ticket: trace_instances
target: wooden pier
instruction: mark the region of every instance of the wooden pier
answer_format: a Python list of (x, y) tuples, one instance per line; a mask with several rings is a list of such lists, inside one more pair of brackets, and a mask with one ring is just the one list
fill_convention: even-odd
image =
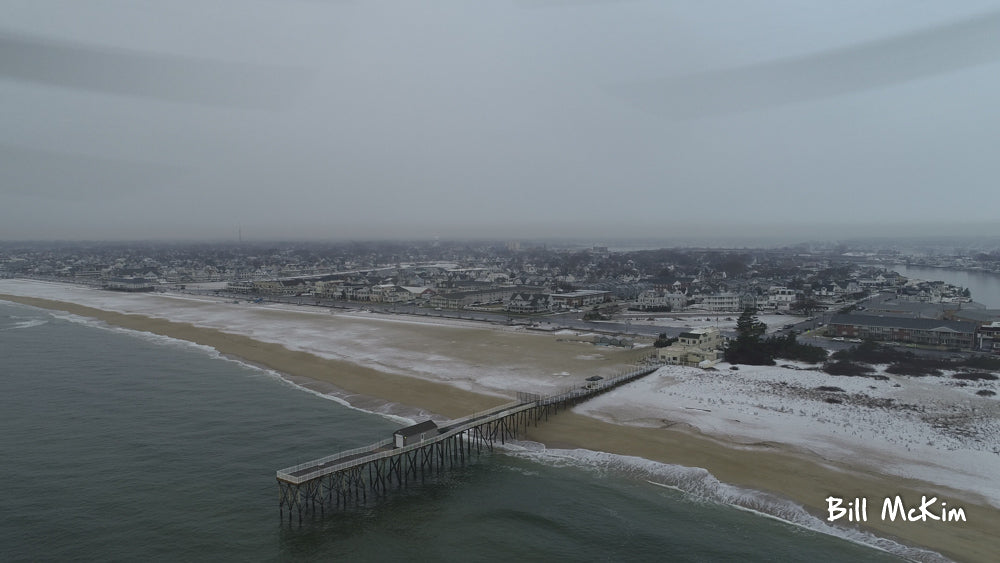
[(332, 510), (365, 504), (386, 494), (394, 488), (404, 487), (430, 474), (465, 464), (484, 450), (492, 451), (497, 441), (501, 444), (522, 434), (529, 425), (536, 424), (562, 409), (655, 371), (659, 366), (638, 369), (549, 396), (518, 392), (517, 400), (477, 413), (438, 425), (429, 420), (398, 430), (390, 438), (359, 448), (343, 452), (277, 471), (279, 490), (279, 513), (283, 521), (286, 511), (290, 522), (296, 513), (301, 523), (303, 513), (322, 516), (328, 508)]

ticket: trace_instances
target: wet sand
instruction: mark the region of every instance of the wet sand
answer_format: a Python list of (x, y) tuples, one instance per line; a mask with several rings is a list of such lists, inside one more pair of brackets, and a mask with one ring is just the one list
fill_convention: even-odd
[[(825, 519), (825, 498), (832, 495), (845, 498), (864, 497), (869, 499), (869, 519), (867, 529), (905, 544), (934, 550), (960, 561), (994, 561), (1000, 550), (1000, 511), (970, 494), (903, 478), (866, 471), (841, 460), (825, 460), (775, 444), (738, 445), (675, 426), (667, 428), (641, 428), (616, 425), (564, 411), (530, 431), (528, 438), (552, 447), (579, 448), (640, 457), (666, 463), (708, 469), (718, 480), (737, 486), (771, 493), (805, 506), (813, 514)], [(471, 392), (446, 384), (380, 371), (339, 360), (325, 359), (306, 352), (291, 351), (281, 345), (261, 342), (241, 335), (146, 316), (105, 311), (64, 302), (0, 294), (0, 299), (86, 316), (129, 329), (150, 332), (213, 347), (221, 353), (288, 375), (292, 380), (322, 390), (332, 386), (349, 394), (351, 403), (363, 408), (386, 401), (449, 417), (457, 417), (505, 402), (506, 398)], [(881, 522), (880, 514), (882, 498), (902, 495), (908, 507), (919, 504), (922, 494), (948, 501), (950, 507), (964, 507), (968, 522)], [(451, 349), (457, 344), (469, 355), (481, 358), (480, 362), (503, 361), (503, 352), (481, 356), (474, 346), (462, 346), (463, 329), (454, 329), (453, 339), (445, 342)], [(559, 347), (549, 339), (537, 339), (535, 355), (546, 346)]]

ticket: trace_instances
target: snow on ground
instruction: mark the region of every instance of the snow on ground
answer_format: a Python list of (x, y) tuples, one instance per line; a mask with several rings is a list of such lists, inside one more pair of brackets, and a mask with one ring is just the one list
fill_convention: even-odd
[[(436, 380), (463, 388), (497, 395), (499, 390), (524, 389), (525, 370), (509, 366), (476, 365), (437, 353), (415, 338), (407, 345), (414, 326), (438, 329), (483, 329), (486, 324), (446, 319), (425, 319), (363, 312), (334, 313), (324, 308), (278, 304), (234, 304), (231, 299), (177, 294), (121, 293), (74, 285), (28, 280), (0, 280), (0, 293), (58, 300), (114, 312), (144, 315), (247, 336), (261, 341), (281, 344), (289, 349), (308, 352), (326, 358), (344, 360), (390, 372)], [(473, 374), (483, 378), (486, 385), (474, 385)], [(488, 385), (503, 380), (502, 386)], [(506, 331), (511, 327), (495, 327)]]
[[(1000, 507), (1000, 488), (994, 479), (1000, 472), (1000, 388), (999, 382), (960, 382), (947, 376), (918, 378), (885, 374), (886, 380), (831, 376), (792, 362), (779, 366), (740, 366), (736, 371), (721, 363), (714, 372), (674, 365), (575, 407), (578, 412), (621, 424), (660, 427), (679, 423), (689, 425), (707, 434), (729, 438), (748, 445), (778, 442), (811, 451), (825, 459), (841, 460), (980, 494)], [(558, 357), (546, 371), (520, 362), (516, 354), (507, 355), (503, 361), (477, 363), (475, 352), (462, 360), (428, 344), (424, 333), (435, 330), (435, 338), (458, 337), (446, 331), (485, 326), (481, 323), (393, 316), (371, 313), (331, 314), (328, 310), (305, 306), (236, 304), (217, 298), (167, 294), (126, 294), (64, 284), (18, 280), (0, 280), (0, 292), (66, 301), (105, 310), (146, 315), (244, 335), (329, 358), (341, 359), (391, 372), (431, 379), (473, 391), (496, 394), (513, 391), (554, 393), (579, 384), (577, 377), (564, 370)], [(602, 351), (582, 342), (565, 360), (592, 364), (603, 360)], [(984, 388), (998, 392), (998, 397), (978, 397), (975, 392)], [(683, 321), (697, 327), (698, 317)], [(819, 390), (825, 386), (843, 390)]]
[[(340, 310), (284, 304), (253, 304), (215, 297), (168, 293), (123, 293), (76, 285), (28, 280), (0, 280), (0, 293), (51, 299), (114, 312), (143, 315), (242, 335), (331, 359), (343, 360), (384, 371), (445, 383), (467, 390), (506, 397), (520, 391), (548, 394), (559, 393), (582, 382), (582, 376), (573, 373), (587, 363), (587, 375), (612, 369), (599, 364), (608, 360), (603, 350), (588, 343), (576, 343), (580, 351), (567, 356), (566, 361), (549, 357), (546, 367), (538, 365), (538, 361), (522, 360), (518, 345), (525, 341), (508, 342), (499, 337), (463, 339), (466, 330), (489, 330), (505, 333), (520, 333), (522, 338), (551, 339), (550, 333), (540, 334), (525, 329), (465, 320)], [(561, 336), (573, 335), (573, 339), (587, 340), (594, 335), (568, 331)], [(567, 369), (566, 362), (576, 362), (577, 369)]]
[[(666, 366), (649, 376), (575, 407), (577, 412), (617, 423), (660, 428), (679, 423), (689, 425), (706, 434), (726, 437), (751, 447), (779, 442), (812, 452), (825, 459), (851, 462), (895, 474), (981, 494), (996, 506), (1000, 506), (1000, 488), (994, 478), (1000, 471), (1000, 402), (994, 397), (980, 397), (974, 393), (983, 388), (1000, 393), (998, 382), (968, 382), (967, 387), (947, 376), (919, 378), (880, 373), (889, 379), (831, 376), (803, 364), (789, 362), (776, 366), (738, 366), (738, 371), (723, 362), (712, 371), (680, 366)], [(820, 386), (842, 389), (824, 391)]]
[[(699, 314), (686, 313), (682, 315), (675, 315), (660, 313), (652, 313), (653, 321), (645, 320), (649, 317), (633, 318), (631, 322), (635, 325), (644, 325), (677, 328), (716, 327), (722, 331), (735, 331), (739, 313), (722, 313), (717, 315), (714, 313), (707, 312)], [(801, 322), (805, 318), (786, 315), (765, 315), (757, 315), (759, 320), (767, 325), (769, 333), (779, 330), (786, 324)]]

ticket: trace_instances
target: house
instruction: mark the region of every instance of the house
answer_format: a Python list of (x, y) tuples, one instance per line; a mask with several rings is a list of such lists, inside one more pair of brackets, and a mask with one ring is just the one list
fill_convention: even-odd
[(344, 298), (353, 301), (370, 301), (371, 289), (367, 285), (361, 284), (343, 284), (341, 287)]
[(995, 321), (980, 327), (979, 332), (979, 349), (991, 352), (995, 354), (1000, 354), (1000, 321)]
[(774, 286), (768, 290), (769, 300), (769, 306), (777, 310), (785, 311), (789, 310), (790, 306), (797, 300), (797, 291), (786, 287)]
[(573, 292), (550, 294), (550, 302), (553, 309), (567, 309), (600, 304), (611, 300), (611, 293), (608, 291), (592, 290), (579, 290)]
[(668, 308), (672, 311), (678, 311), (684, 308), (687, 302), (687, 296), (681, 293), (677, 293), (654, 290), (647, 290), (640, 293), (637, 298), (637, 308), (641, 310), (648, 310), (653, 309), (664, 310)]
[(727, 311), (737, 311), (741, 310), (741, 305), (742, 301), (740, 295), (733, 293), (721, 293), (717, 294), (704, 296), (700, 304), (701, 307), (707, 310), (720, 312)]
[(370, 290), (369, 300), (374, 302), (393, 303), (404, 301), (409, 299), (409, 293), (404, 290), (400, 287), (393, 284), (379, 284), (371, 287)]
[(439, 433), (437, 425), (431, 419), (426, 421), (407, 427), (398, 430), (393, 433), (394, 445), (398, 448), (417, 443), (425, 439), (435, 436)]
[(705, 363), (712, 364), (718, 362), (723, 356), (722, 348), (724, 340), (718, 329), (713, 327), (692, 329), (680, 334), (676, 342), (667, 347), (657, 349), (657, 359), (662, 362), (673, 365), (699, 366)]
[(148, 279), (142, 278), (113, 278), (104, 282), (102, 287), (108, 290), (130, 292), (146, 292), (154, 290), (154, 283)]
[(706, 328), (697, 328), (681, 333), (678, 337), (678, 343), (685, 346), (692, 346), (708, 350), (721, 348), (723, 343), (723, 339), (719, 330), (713, 327)]
[(434, 290), (428, 287), (418, 286), (402, 286), (402, 288), (408, 295), (408, 299), (412, 300), (415, 299), (428, 300), (435, 294)]
[(504, 309), (513, 313), (536, 313), (548, 311), (551, 308), (548, 294), (532, 293), (514, 293), (505, 305)]
[(242, 280), (240, 281), (232, 281), (227, 284), (227, 291), (232, 293), (247, 294), (251, 294), (255, 292), (254, 282), (246, 280)]

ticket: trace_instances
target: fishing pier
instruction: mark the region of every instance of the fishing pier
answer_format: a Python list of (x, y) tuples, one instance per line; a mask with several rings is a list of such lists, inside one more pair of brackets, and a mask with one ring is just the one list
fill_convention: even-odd
[(520, 435), (531, 425), (536, 425), (558, 411), (655, 371), (659, 365), (629, 371), (612, 378), (595, 381), (549, 396), (518, 392), (517, 400), (439, 425), (429, 420), (396, 431), (391, 437), (367, 446), (345, 451), (278, 471), (276, 475), (279, 488), (279, 512), (283, 521), (286, 511), (290, 522), (297, 512), (300, 523), (303, 513), (322, 516), (327, 508), (336, 509), (367, 504), (369, 497), (379, 498), (395, 488), (405, 487), (429, 474), (464, 465), (485, 450), (492, 452), (497, 441), (501, 444)]

